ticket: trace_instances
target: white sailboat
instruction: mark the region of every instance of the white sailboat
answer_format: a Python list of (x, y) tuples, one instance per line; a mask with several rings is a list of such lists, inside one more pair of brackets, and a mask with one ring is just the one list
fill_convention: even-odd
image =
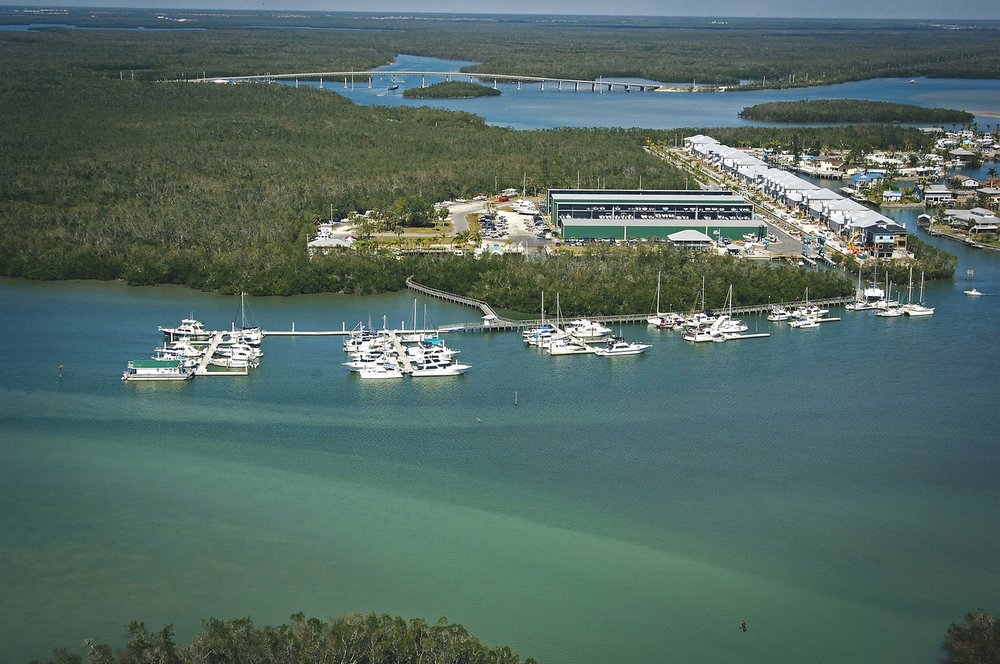
[[(927, 307), (924, 300), (924, 274), (922, 271), (921, 275), (919, 299), (918, 303), (912, 304), (908, 304), (903, 307), (905, 314), (911, 316), (924, 316), (933, 315), (934, 311), (934, 307)], [(912, 267), (911, 269), (911, 277), (912, 275)], [(911, 281), (911, 288), (912, 286), (912, 279)]]
[(884, 307), (879, 308), (875, 315), (881, 317), (898, 317), (903, 315), (903, 310), (898, 301), (893, 301), (891, 298), (891, 291), (892, 283), (888, 282), (886, 299)]
[(656, 300), (655, 311), (655, 315), (647, 318), (647, 324), (661, 328), (671, 326), (673, 325), (673, 321), (664, 313), (660, 311), (661, 281), (661, 272), (658, 270), (657, 279)]

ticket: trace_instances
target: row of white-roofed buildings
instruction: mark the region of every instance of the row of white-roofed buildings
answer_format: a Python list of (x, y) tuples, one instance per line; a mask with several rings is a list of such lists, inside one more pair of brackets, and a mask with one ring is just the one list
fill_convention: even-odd
[(684, 139), (685, 148), (698, 158), (721, 172), (738, 180), (744, 187), (760, 191), (773, 200), (805, 215), (846, 239), (849, 246), (877, 258), (901, 257), (906, 254), (906, 229), (895, 221), (855, 201), (805, 180), (787, 171), (773, 167), (759, 158), (741, 150), (724, 145), (709, 136), (695, 135)]

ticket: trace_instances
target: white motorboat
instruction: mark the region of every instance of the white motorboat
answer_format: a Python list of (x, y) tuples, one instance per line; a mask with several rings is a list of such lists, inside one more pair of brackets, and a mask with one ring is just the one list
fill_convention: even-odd
[(577, 319), (569, 323), (564, 331), (571, 336), (581, 341), (587, 342), (592, 341), (602, 341), (608, 337), (612, 331), (611, 329), (598, 322), (587, 319)]
[(413, 377), (431, 377), (452, 376), (461, 375), (471, 368), (471, 365), (464, 364), (440, 360), (430, 360), (414, 366), (410, 374)]
[(717, 328), (711, 327), (697, 327), (688, 329), (683, 336), (683, 340), (697, 343), (706, 342), (719, 342), (725, 340)]
[(186, 340), (190, 342), (199, 341), (208, 341), (211, 336), (211, 331), (206, 331), (202, 322), (195, 319), (183, 319), (180, 325), (174, 328), (158, 327), (159, 330), (172, 341), (177, 340)]
[(590, 354), (596, 352), (595, 348), (584, 343), (567, 338), (555, 340), (548, 344), (544, 349), (551, 355)]
[(195, 360), (201, 358), (203, 351), (195, 347), (188, 342), (183, 340), (171, 343), (155, 349), (153, 359), (160, 360)]
[(260, 364), (255, 358), (242, 357), (218, 357), (214, 356), (207, 361), (210, 365), (226, 368), (255, 368)]
[(174, 381), (191, 379), (195, 371), (189, 367), (185, 367), (180, 360), (135, 360), (128, 362), (126, 369), (123, 373), (121, 379), (126, 382), (139, 381)]
[(780, 322), (787, 321), (790, 317), (790, 313), (783, 307), (778, 306), (772, 309), (771, 313), (767, 316), (767, 320), (771, 322)]
[(814, 317), (802, 316), (789, 321), (788, 322), (788, 326), (799, 329), (812, 329), (817, 328), (821, 325)]
[(360, 377), (366, 379), (389, 379), (402, 378), (403, 374), (396, 364), (388, 361), (383, 363), (373, 363), (357, 371)]
[(980, 296), (983, 294), (975, 288), (974, 287), (971, 289), (963, 291), (965, 295), (970, 296)]
[(631, 355), (641, 354), (651, 347), (651, 344), (631, 343), (627, 342), (621, 337), (612, 337), (609, 341), (607, 347), (596, 350), (596, 355), (601, 356), (608, 356)]
[(539, 211), (536, 204), (533, 202), (521, 199), (511, 202), (511, 209), (515, 212), (522, 214), (532, 214), (530, 215), (538, 214)]

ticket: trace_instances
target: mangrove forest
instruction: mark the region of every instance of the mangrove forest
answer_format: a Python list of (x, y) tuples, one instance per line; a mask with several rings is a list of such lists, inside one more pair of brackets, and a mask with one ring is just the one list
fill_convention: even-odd
[(439, 99), (444, 98), (461, 99), (501, 95), (501, 90), (472, 82), (456, 81), (446, 81), (422, 87), (406, 89), (402, 95), (407, 98), (418, 98)]
[(744, 108), (739, 114), (742, 118), (761, 121), (807, 123), (902, 123), (965, 124), (974, 121), (974, 115), (966, 111), (944, 108), (930, 108), (908, 104), (852, 99), (826, 99), (771, 102), (758, 104)]

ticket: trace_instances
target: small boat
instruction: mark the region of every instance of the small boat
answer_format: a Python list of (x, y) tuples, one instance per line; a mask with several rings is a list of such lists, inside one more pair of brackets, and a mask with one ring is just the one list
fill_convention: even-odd
[(812, 329), (817, 328), (821, 325), (814, 317), (802, 316), (789, 321), (788, 323), (790, 327), (801, 329)]
[(206, 330), (202, 322), (195, 319), (183, 319), (178, 327), (168, 328), (160, 326), (158, 329), (167, 337), (171, 340), (183, 339), (191, 342), (198, 341), (208, 341), (211, 337), (211, 332)]
[(884, 308), (877, 311), (875, 315), (879, 317), (898, 317), (904, 315), (904, 309), (900, 306), (888, 306)]
[(975, 288), (974, 287), (971, 289), (963, 291), (965, 295), (970, 296), (980, 296), (983, 294)]
[(697, 327), (688, 329), (683, 336), (683, 340), (697, 343), (706, 342), (718, 342), (725, 341), (725, 339), (716, 327)]
[(553, 341), (546, 346), (545, 350), (551, 355), (590, 354), (596, 352), (596, 349), (581, 342), (569, 339), (559, 339)]
[(368, 379), (386, 379), (403, 378), (403, 373), (393, 362), (385, 362), (383, 363), (374, 363), (358, 370), (357, 372), (361, 378)]
[(598, 322), (587, 319), (577, 319), (569, 323), (565, 329), (569, 335), (581, 341), (587, 342), (592, 341), (603, 341), (611, 334), (612, 330)]
[(471, 368), (471, 365), (464, 364), (443, 360), (429, 360), (415, 366), (409, 374), (413, 377), (428, 377), (451, 376), (461, 375)]
[(174, 381), (191, 379), (194, 374), (194, 369), (184, 366), (180, 360), (135, 360), (128, 362), (127, 367), (121, 378), (125, 382), (138, 381)]
[(650, 344), (632, 343), (626, 342), (623, 337), (617, 336), (610, 339), (606, 348), (598, 349), (595, 355), (603, 356), (635, 355), (643, 353), (651, 346)]
[(772, 309), (771, 313), (767, 316), (767, 320), (773, 322), (778, 322), (787, 321), (790, 317), (790, 313), (783, 307), (778, 306)]

